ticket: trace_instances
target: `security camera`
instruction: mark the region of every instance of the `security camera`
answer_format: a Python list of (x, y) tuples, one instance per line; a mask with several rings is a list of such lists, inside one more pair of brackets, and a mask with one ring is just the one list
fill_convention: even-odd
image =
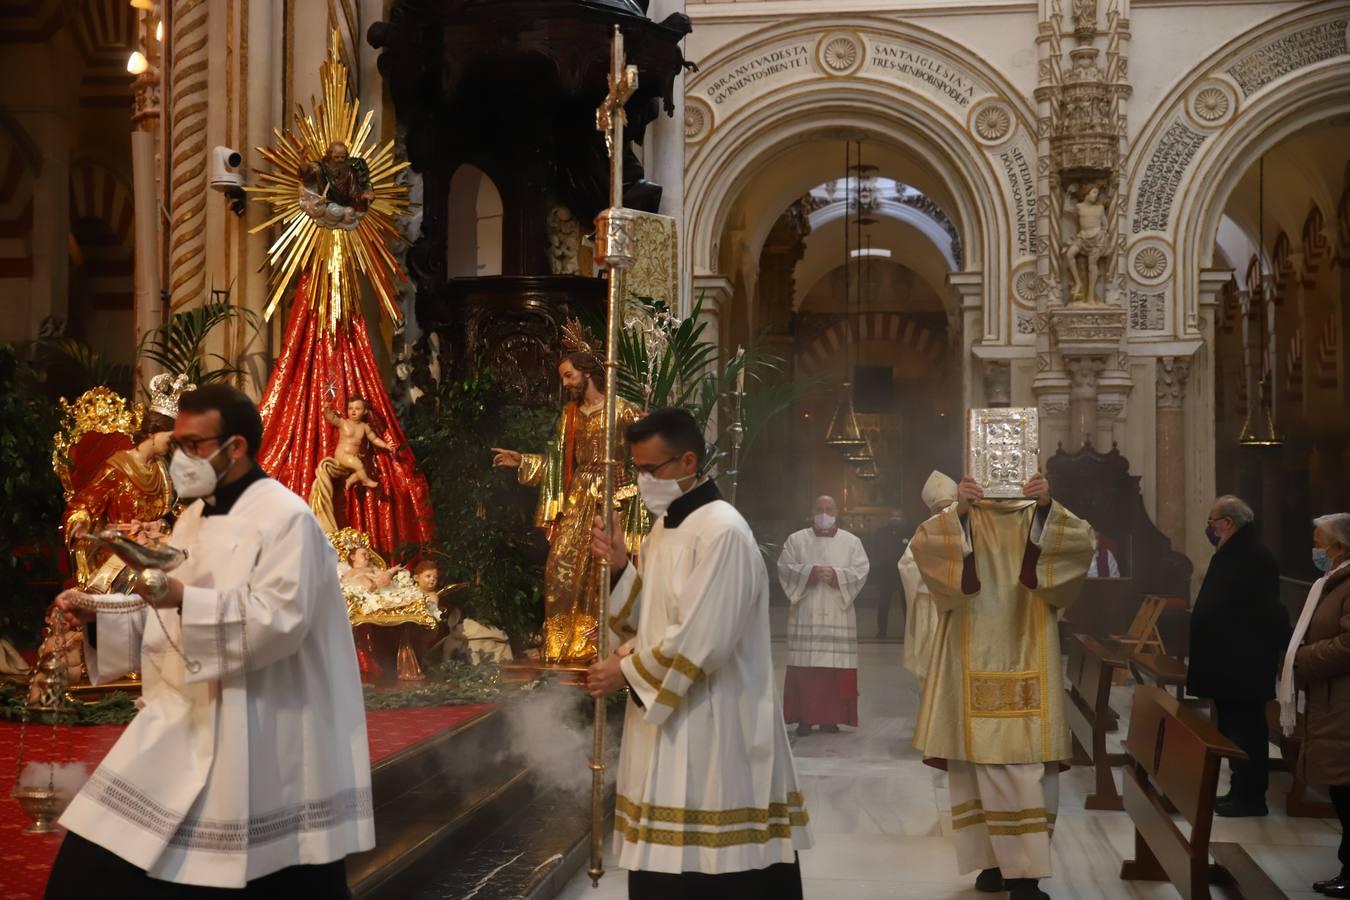
[(243, 189), (244, 180), (238, 169), (242, 162), (242, 154), (235, 149), (223, 146), (217, 146), (211, 151), (210, 164), (210, 184), (212, 188), (225, 194), (228, 199), (231, 210), (238, 215), (242, 215), (245, 207), (245, 197)]

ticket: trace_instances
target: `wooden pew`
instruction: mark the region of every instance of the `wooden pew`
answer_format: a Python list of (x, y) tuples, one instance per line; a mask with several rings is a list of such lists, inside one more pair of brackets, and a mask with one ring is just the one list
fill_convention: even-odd
[[(1124, 803), (1135, 829), (1135, 858), (1122, 864), (1122, 880), (1170, 880), (1184, 900), (1212, 900), (1211, 885), (1231, 886), (1242, 900), (1280, 900), (1286, 896), (1239, 845), (1209, 841), (1222, 759), (1244, 759), (1246, 755), (1199, 713), (1157, 687), (1142, 686), (1135, 689), (1125, 747), (1130, 759), (1124, 774)], [(1189, 840), (1165, 808), (1169, 800), (1191, 826)], [(1212, 852), (1218, 863), (1208, 862)]]
[(1147, 686), (1152, 685), (1165, 689), (1169, 687), (1174, 688), (1178, 700), (1184, 699), (1187, 670), (1186, 664), (1180, 660), (1161, 653), (1143, 652), (1137, 651), (1129, 655), (1129, 668), (1138, 684)]
[(1267, 707), (1267, 721), (1270, 737), (1280, 750), (1281, 767), (1291, 774), (1292, 782), (1286, 797), (1286, 814), (1292, 817), (1325, 818), (1337, 818), (1332, 804), (1308, 796), (1306, 783), (1298, 776), (1298, 762), (1302, 741), (1300, 737), (1304, 730), (1304, 715), (1299, 713), (1294, 735), (1287, 737), (1283, 735), (1279, 720), (1280, 714), (1278, 701), (1271, 701)]
[(1068, 674), (1066, 715), (1073, 739), (1074, 761), (1076, 765), (1093, 765), (1095, 777), (1095, 791), (1085, 799), (1085, 808), (1097, 810), (1123, 810), (1123, 803), (1117, 789), (1112, 767), (1124, 765), (1127, 759), (1126, 754), (1111, 754), (1106, 751), (1106, 736), (1116, 722), (1110, 707), (1110, 692), (1115, 673), (1125, 669), (1125, 660), (1112, 652), (1095, 639), (1086, 635), (1075, 635), (1068, 643)]

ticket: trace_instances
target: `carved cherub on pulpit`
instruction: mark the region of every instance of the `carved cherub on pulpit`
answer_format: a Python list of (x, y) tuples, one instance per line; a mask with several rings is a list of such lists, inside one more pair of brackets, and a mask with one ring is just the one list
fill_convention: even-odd
[(338, 441), (332, 457), (341, 467), (349, 472), (344, 485), (349, 487), (359, 483), (367, 488), (377, 487), (378, 483), (368, 472), (361, 455), (364, 442), (368, 441), (374, 446), (385, 451), (392, 451), (393, 447), (382, 439), (367, 422), (368, 402), (362, 397), (350, 397), (346, 403), (347, 415), (344, 419), (334, 410), (325, 411), (325, 419), (338, 430)]
[(349, 230), (356, 228), (368, 210), (375, 196), (368, 166), (364, 159), (350, 155), (348, 146), (344, 142), (336, 141), (331, 143), (322, 157), (303, 166), (299, 174), (301, 185), (300, 207), (322, 227)]
[[(1105, 257), (1109, 251), (1104, 227), (1108, 210), (1107, 206), (1100, 202), (1101, 188), (1094, 184), (1074, 207), (1077, 226), (1077, 231), (1063, 253), (1072, 284), (1071, 302), (1098, 306), (1101, 302), (1097, 294), (1097, 285), (1099, 277), (1099, 260)], [(1081, 255), (1085, 261), (1086, 278), (1081, 274), (1078, 259)], [(1070, 188), (1070, 197), (1075, 196), (1077, 188)]]

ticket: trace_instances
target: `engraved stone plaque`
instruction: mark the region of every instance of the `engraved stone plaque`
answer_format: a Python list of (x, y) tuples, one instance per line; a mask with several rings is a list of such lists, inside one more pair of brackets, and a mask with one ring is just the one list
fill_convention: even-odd
[(1039, 442), (1038, 413), (1035, 408), (988, 408), (970, 410), (968, 414), (967, 443), (967, 462), (969, 474), (982, 486), (987, 499), (1023, 498), (1023, 485), (1039, 470)]

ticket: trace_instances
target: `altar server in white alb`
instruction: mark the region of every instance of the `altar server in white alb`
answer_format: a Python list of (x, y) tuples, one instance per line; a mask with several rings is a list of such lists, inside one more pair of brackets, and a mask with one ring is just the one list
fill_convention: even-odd
[(193, 502), (176, 522), (171, 542), (189, 553), (151, 610), (86, 612), (82, 595), (67, 591), (56, 601), (70, 619), (89, 624), (89, 668), (96, 684), (138, 669), (143, 679), (144, 706), (60, 819), (69, 832), (53, 866), (47, 899), (203, 897), (201, 887), (223, 888), (244, 897), (348, 898), (343, 857), (374, 846), (368, 750), (362, 694), (350, 627), (338, 580), (335, 553), (305, 501), (263, 473), (253, 458), (263, 432), (258, 410), (244, 394), (226, 385), (211, 385), (183, 395), (175, 426), (171, 477), (179, 497)]
[(811, 527), (793, 533), (786, 540), (778, 561), (779, 580), (791, 604), (788, 614), (788, 655), (784, 692), (784, 719), (797, 725), (798, 737), (810, 733), (816, 726), (827, 732), (837, 732), (840, 724), (857, 727), (857, 630), (855, 601), (865, 585), (870, 565), (861, 539), (837, 526), (837, 505), (832, 497), (822, 496), (815, 500)]
[[(937, 631), (938, 613), (931, 594), (915, 561), (911, 542), (900, 559), (898, 566), (905, 597), (906, 609), (903, 666), (916, 677), (921, 697)], [(922, 500), (932, 515), (938, 515), (957, 501), (957, 483), (947, 475), (936, 470), (931, 473), (922, 490)]]
[(588, 672), (588, 686), (596, 697), (630, 686), (617, 778), (615, 840), (620, 866), (629, 870), (629, 896), (638, 900), (800, 900), (803, 891), (795, 853), (809, 846), (806, 813), (774, 684), (770, 644), (768, 575), (756, 541), (743, 517), (720, 497), (715, 482), (700, 475), (705, 451), (704, 435), (688, 411), (656, 409), (626, 431), (642, 497), (656, 521), (637, 562), (629, 562), (621, 538), (611, 545), (597, 527), (593, 550), (608, 559), (617, 577), (610, 604), (609, 625), (626, 643)]

